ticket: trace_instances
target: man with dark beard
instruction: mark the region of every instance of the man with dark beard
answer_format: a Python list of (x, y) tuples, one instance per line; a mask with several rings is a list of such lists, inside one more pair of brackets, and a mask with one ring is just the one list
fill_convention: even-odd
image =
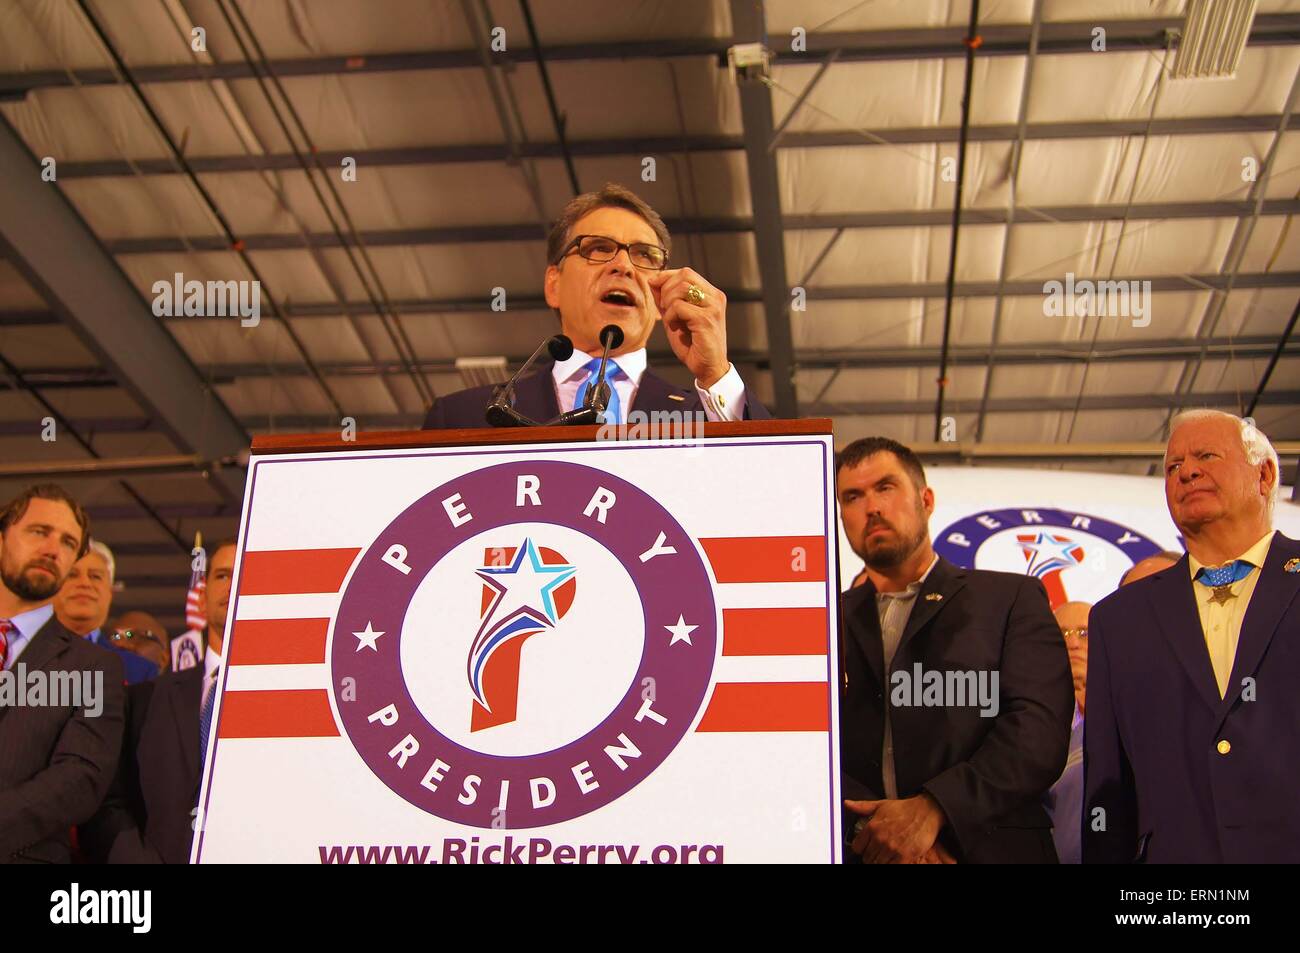
[(71, 855), (70, 830), (93, 815), (113, 779), (123, 728), (123, 668), (116, 655), (68, 632), (54, 617), (52, 600), (89, 543), (88, 517), (76, 501), (57, 485), (32, 486), (0, 511), (0, 667), (4, 674), (0, 689), (0, 862), (69, 862)]
[(873, 436), (850, 444), (837, 457), (837, 491), (846, 537), (866, 565), (866, 581), (842, 596), (844, 627), (840, 729), (846, 815), (845, 836), (852, 853), (868, 863), (1056, 862), (1050, 822), (1040, 800), (1065, 767), (1074, 704), (1069, 662), (1043, 586), (1036, 578), (958, 567), (935, 555), (927, 530), (935, 499), (916, 454), (896, 441)]

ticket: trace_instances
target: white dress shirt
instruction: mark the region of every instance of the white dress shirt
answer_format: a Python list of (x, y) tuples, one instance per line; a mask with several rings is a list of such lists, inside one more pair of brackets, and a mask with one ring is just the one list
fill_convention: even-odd
[[(892, 663), (913, 608), (919, 591), (938, 560), (937, 554), (920, 578), (899, 592), (876, 592), (877, 609), (881, 628), (885, 683), (889, 686)], [(882, 780), (885, 798), (898, 799), (890, 711), (891, 705), (885, 704), (882, 761)]]
[(22, 652), (34, 636), (49, 620), (54, 612), (52, 602), (13, 616), (10, 620), (14, 627), (7, 637), (7, 648), (3, 668), (7, 670), (12, 670)]
[[(745, 385), (733, 363), (725, 375), (710, 388), (703, 388), (696, 379), (695, 386), (708, 421), (742, 421), (747, 402)], [(592, 355), (576, 350), (568, 360), (554, 363), (552, 373), (556, 389), (557, 401), (562, 413), (573, 409), (579, 388), (594, 373), (585, 367), (592, 359)], [(647, 367), (647, 351), (643, 348), (610, 358), (620, 367), (611, 382), (620, 402), (622, 418), (618, 423), (626, 423), (628, 411), (639, 388), (640, 381)]]
[(207, 700), (210, 691), (215, 690), (215, 683), (217, 679), (222, 661), (221, 651), (211, 644), (209, 644), (203, 656), (203, 662), (204, 672), (200, 706)]

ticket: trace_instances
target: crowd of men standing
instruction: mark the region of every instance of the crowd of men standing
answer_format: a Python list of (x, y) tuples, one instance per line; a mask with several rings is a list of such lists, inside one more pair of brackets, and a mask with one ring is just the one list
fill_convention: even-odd
[[(1195, 411), (1176, 420), (1166, 455), (1166, 496), (1171, 516), (1188, 544), (1187, 554), (1165, 553), (1131, 567), (1118, 590), (1095, 606), (1071, 602), (1051, 609), (1042, 583), (1030, 576), (957, 567), (934, 553), (927, 525), (936, 503), (920, 462), (907, 447), (882, 437), (856, 441), (837, 455), (837, 495), (846, 536), (867, 567), (842, 599), (841, 738), (847, 857), (867, 863), (1300, 861), (1300, 824), (1294, 819), (1291, 772), (1300, 760), (1300, 597), (1300, 544), (1271, 528), (1277, 489), (1277, 455), (1253, 425), (1227, 414)], [(107, 627), (114, 567), (111, 551), (90, 538), (86, 511), (59, 486), (32, 486), (0, 511), (0, 665), (6, 673), (90, 673), (102, 684), (102, 698), (0, 705), (0, 860), (186, 863), (223, 647), (235, 552), (233, 541), (217, 545), (208, 563), (202, 657), (178, 671), (151, 628)], [(996, 674), (997, 704), (982, 707), (972, 698), (919, 705), (897, 689), (899, 675), (916, 671)]]
[[(219, 543), (207, 561), (207, 585), (199, 603), (208, 624), (197, 636), (205, 648), (198, 665), (174, 671), (166, 632), (148, 613), (127, 612), (108, 626), (116, 564), (109, 548), (90, 537), (89, 517), (76, 500), (56, 484), (32, 485), (0, 510), (0, 666), (11, 686), (22, 683), (22, 694), (0, 695), (0, 862), (137, 861), (185, 862), (200, 774), (201, 710), (210, 712), (225, 625), (235, 550), (233, 542)], [(39, 699), (28, 686), (42, 686)]]

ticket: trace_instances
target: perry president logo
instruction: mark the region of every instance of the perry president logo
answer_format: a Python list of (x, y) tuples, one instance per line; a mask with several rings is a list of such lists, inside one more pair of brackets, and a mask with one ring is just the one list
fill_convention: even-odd
[(396, 794), (430, 814), (470, 826), (518, 829), (554, 824), (588, 813), (624, 795), (656, 770), (691, 728), (708, 693), (717, 648), (717, 616), (709, 574), (692, 539), (662, 505), (631, 484), (609, 473), (576, 464), (538, 461), (498, 465), (468, 473), (429, 492), (399, 515), (362, 555), (342, 595), (329, 650), (333, 701), (345, 733), (371, 771)]
[(1120, 576), (1133, 564), (1164, 549), (1150, 538), (1127, 527), (1094, 515), (1041, 507), (1037, 508), (1010, 508), (984, 511), (955, 521), (935, 536), (935, 551), (958, 566), (1030, 574), (1042, 580), (1053, 609), (1070, 600), (1095, 603), (1118, 587)]

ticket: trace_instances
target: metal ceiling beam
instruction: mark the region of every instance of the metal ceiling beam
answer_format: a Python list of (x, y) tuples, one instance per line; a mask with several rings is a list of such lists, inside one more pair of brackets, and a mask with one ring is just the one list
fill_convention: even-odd
[[(844, 62), (907, 59), (957, 58), (967, 31), (960, 27), (809, 33), (806, 53), (781, 52), (776, 60), (781, 63), (815, 61), (836, 50)], [(1044, 23), (1039, 40), (1040, 53), (1069, 54), (1092, 52), (1093, 30), (1101, 26), (1105, 31), (1107, 53), (1164, 49), (1168, 31), (1181, 31), (1186, 21), (1183, 17), (1173, 18), (1114, 20), (1106, 22), (1084, 19), (1076, 21)], [(1031, 31), (1028, 23), (981, 26), (980, 56), (1022, 56), (1028, 53)], [(1300, 43), (1300, 16), (1293, 14), (1257, 14), (1247, 43), (1252, 46)]]
[[(924, 283), (835, 286), (808, 289), (808, 300), (870, 300), (904, 298), (942, 298), (945, 285), (941, 282)], [(1218, 274), (1209, 275), (1124, 277), (1120, 276), (1116, 280), (1150, 281), (1152, 292), (1183, 292), (1225, 287), (1227, 278)], [(1237, 276), (1234, 288), (1289, 287), (1300, 286), (1300, 272), (1273, 272)], [(998, 282), (994, 281), (957, 282), (956, 297), (992, 297), (998, 293)], [(1003, 295), (1042, 297), (1044, 281), (1030, 279), (1006, 282), (1003, 287)], [(1084, 276), (1076, 276), (1077, 282)]]
[[(809, 416), (929, 414), (933, 411), (933, 403), (927, 400), (907, 400), (903, 401), (861, 402), (830, 402), (808, 409)], [(1107, 394), (1084, 397), (1080, 409), (1084, 411), (1123, 411), (1153, 409), (1165, 409), (1178, 403), (1177, 396), (1160, 394), (1122, 395)], [(991, 399), (988, 403), (988, 413), (1016, 413), (1069, 412), (1075, 409), (1077, 399), (1071, 395), (1054, 397), (1036, 396)], [(1191, 395), (1183, 402), (1187, 405), (1226, 408), (1237, 407), (1238, 393), (1234, 391)], [(950, 398), (947, 405), (951, 414), (978, 413), (982, 401), (976, 397), (956, 399)], [(1265, 395), (1262, 403), (1273, 405), (1300, 404), (1300, 391), (1292, 390)]]
[[(1095, 350), (1076, 342), (1023, 342), (1004, 345), (999, 356), (1002, 363), (1019, 366), (1048, 366), (1085, 362), (1090, 354), (1096, 363), (1144, 363), (1179, 360), (1198, 354), (1205, 345), (1210, 356), (1245, 360), (1270, 358), (1274, 355), (1300, 356), (1300, 340), (1278, 351), (1276, 337), (1252, 336), (1206, 341), (1164, 339), (1145, 342), (1106, 342)], [(794, 358), (800, 370), (842, 369), (847, 370), (930, 367), (938, 360), (939, 350), (933, 347), (861, 349), (796, 349)], [(45, 389), (97, 388), (118, 386), (111, 374), (103, 368), (68, 366), (22, 372), (27, 379)], [(296, 363), (225, 363), (206, 366), (213, 385), (229, 384), (245, 379), (303, 377), (304, 369)], [(332, 377), (367, 377), (400, 372), (403, 365), (395, 360), (378, 361), (329, 361), (318, 363), (321, 372)], [(952, 345), (949, 354), (949, 365), (985, 367), (989, 349), (983, 345)], [(767, 370), (770, 364), (766, 351), (731, 349), (730, 356), (737, 365)], [(459, 373), (454, 358), (419, 360), (416, 369), (421, 373)], [(0, 435), (38, 432), (36, 423), (0, 421)], [(670, 352), (650, 352), (650, 366), (670, 368), (679, 364)], [(528, 354), (505, 355), (508, 366), (521, 366)], [(89, 431), (105, 432), (92, 417), (78, 421)]]
[(54, 313), (46, 309), (17, 309), (13, 310), (0, 310), (0, 327), (37, 327), (58, 325), (62, 323)]
[[(158, 513), (165, 518), (180, 519), (194, 518), (198, 519), (241, 518), (240, 504), (204, 503), (162, 503), (155, 507)], [(110, 504), (92, 505), (86, 507), (92, 522), (107, 521), (140, 520), (140, 514), (134, 506)]]
[[(737, 70), (734, 76), (740, 102), (750, 197), (754, 214), (751, 226), (754, 233), (771, 367), (775, 416), (794, 419), (800, 415), (795, 379), (789, 293), (784, 244), (784, 229), (776, 157), (770, 148), (775, 136), (771, 93), (765, 82), (766, 67), (752, 74)], [(760, 0), (729, 0), (734, 43), (762, 43), (766, 47), (768, 40), (763, 7)]]
[[(983, 42), (978, 32), (980, 0), (971, 0), (968, 31), (961, 41), (966, 48), (961, 106), (961, 132), (958, 144), (957, 169), (949, 235), (949, 260), (946, 280), (944, 314), (941, 336), (942, 341), (938, 372), (934, 418), (933, 439), (939, 440), (943, 426), (945, 397), (948, 383), (947, 368), (958, 261), (960, 231), (963, 215), (963, 196), (976, 51)], [(1037, 35), (1031, 37), (1031, 46), (1036, 49)]]
[[(249, 437), (227, 409), (219, 396), (204, 382), (196, 367), (55, 185), (41, 180), (41, 168), (6, 121), (0, 121), (0, 212), (0, 249), (34, 288), (151, 417), (179, 450), (210, 460), (227, 458), (248, 448)], [(211, 484), (224, 496), (235, 501), (243, 497), (243, 475), (220, 469), (211, 474)]]
[[(802, 409), (807, 416), (880, 416), (922, 414), (929, 416), (933, 410), (933, 401), (925, 400), (826, 402), (811, 404)], [(241, 415), (242, 423), (251, 430), (280, 433), (337, 430), (337, 421), (333, 416), (313, 414), (285, 415)], [(1116, 410), (1167, 409), (1177, 401), (1175, 396), (1158, 394), (1116, 395), (1087, 396), (1082, 403), (1081, 410)], [(1075, 405), (1075, 396), (1039, 397), (992, 398), (988, 404), (988, 413), (1072, 411)], [(369, 431), (413, 428), (420, 423), (420, 414), (376, 414), (356, 413), (358, 428)], [(1184, 401), (1187, 405), (1236, 408), (1239, 395), (1234, 391), (1192, 395)], [(1261, 405), (1276, 406), (1300, 404), (1300, 390), (1266, 392), (1261, 398)], [(980, 398), (949, 398), (947, 407), (952, 414), (978, 413)], [(213, 515), (205, 511), (182, 515)], [(164, 506), (159, 509), (165, 516), (169, 508)]]
[[(933, 401), (925, 400), (830, 402), (805, 407), (803, 412), (809, 416), (869, 416), (930, 415), (933, 410)], [(1099, 395), (1085, 399), (1081, 410), (1120, 411), (1167, 408), (1175, 401), (1172, 396), (1152, 394), (1148, 395)], [(1050, 398), (1036, 397), (997, 398), (989, 402), (989, 413), (1004, 413), (1072, 411), (1076, 403), (1073, 396)], [(276, 432), (307, 431), (328, 429), (333, 418), (321, 416), (288, 417), (276, 415)], [(358, 415), (358, 424), (366, 430), (405, 429), (411, 426), (412, 415)], [(1186, 403), (1190, 405), (1229, 408), (1237, 406), (1238, 395), (1235, 391), (1193, 395)], [(1300, 404), (1300, 391), (1280, 391), (1262, 396), (1261, 403), (1268, 405)], [(948, 408), (952, 414), (976, 413), (980, 405), (979, 398), (949, 399)], [(259, 418), (246, 417), (247, 425), (260, 430), (270, 428), (258, 425)]]
[[(808, 287), (808, 300), (840, 301), (927, 298), (943, 297), (944, 283), (925, 283), (885, 283), (869, 285)], [(1123, 276), (1122, 280), (1143, 282), (1150, 281), (1152, 292), (1187, 292), (1226, 287), (1226, 276), (1215, 274), (1188, 275)], [(439, 313), (477, 313), (490, 311), (483, 297), (470, 298), (432, 298), (404, 299), (393, 303), (412, 315)], [(1233, 286), (1235, 290), (1300, 287), (1300, 271), (1238, 274)], [(32, 327), (60, 324), (54, 313), (25, 310), (10, 312), (0, 311), (0, 327)], [(326, 301), (285, 306), (282, 310), (294, 320), (338, 317), (345, 313), (337, 303)], [(1012, 297), (1041, 297), (1043, 282), (1034, 278), (1005, 282), (1002, 294)], [(994, 297), (1000, 285), (995, 281), (957, 282), (956, 297)], [(550, 313), (544, 300), (534, 296), (511, 296), (511, 311), (516, 317), (527, 312)], [(754, 303), (762, 301), (758, 289), (723, 289), (731, 304)], [(365, 311), (364, 302), (348, 302), (348, 308)], [(176, 323), (194, 319), (172, 318)]]
[(1278, 362), (1287, 350), (1293, 333), (1300, 317), (1300, 300), (1298, 300), (1285, 329), (1279, 339), (1262, 376), (1250, 401), (1246, 406), (1243, 415), (1248, 417), (1253, 415), (1261, 396), (1266, 389)]
[(195, 455), (161, 455), (157, 456), (51, 460), (25, 461), (5, 461), (0, 464), (0, 479), (31, 479), (49, 478), (112, 477), (188, 474), (198, 475), (206, 464)]
[[(1030, 46), (1023, 73), (1018, 107), (1017, 136), (1013, 144), (1007, 170), (1008, 190), (1008, 208), (1013, 211), (1018, 204), (1019, 177), (1028, 124), (1029, 102), (1042, 25), (1043, 0), (1034, 0), (1030, 28)], [(991, 393), (995, 372), (998, 348), (1001, 341), (1001, 325), (1004, 297), (1001, 291), (995, 298), (988, 356), (988, 369), (984, 379), (983, 400), (987, 400)], [(1014, 229), (1004, 229), (999, 258), (999, 285), (1003, 287), (1009, 275), (1011, 241)], [(979, 413), (975, 427), (974, 438), (977, 443), (982, 440), (985, 422), (985, 413)]]
[[(775, 50), (777, 63), (816, 63), (837, 50), (841, 61), (850, 62), (955, 58), (964, 34), (961, 28), (936, 28), (810, 33), (806, 53)], [(323, 56), (272, 60), (272, 68), (282, 77), (351, 75), (449, 69), (473, 69), (480, 65), (479, 49), (461, 49)], [(1039, 50), (1054, 54), (1092, 54), (1093, 28), (1104, 27), (1108, 52), (1164, 49), (1167, 30), (1182, 30), (1184, 18), (1084, 21), (1045, 24)], [(548, 62), (611, 61), (673, 57), (713, 56), (723, 60), (732, 41), (725, 37), (687, 37), (634, 42), (598, 41), (548, 46), (544, 54)], [(114, 85), (120, 80), (111, 69), (90, 68), (75, 70), (47, 70), (0, 74), (0, 98), (15, 99), (31, 90), (53, 87)], [(248, 62), (194, 63), (142, 65), (132, 69), (139, 83), (159, 83), (250, 79), (253, 74)], [(1252, 46), (1300, 44), (1300, 16), (1292, 13), (1257, 14), (1247, 43)], [(1024, 56), (1030, 39), (1027, 23), (984, 27), (981, 56)], [(495, 55), (504, 63), (521, 64), (536, 62), (536, 52), (521, 46)]]
[[(1215, 333), (1253, 233), (1265, 205), (1265, 198), (1281, 146), (1294, 110), (1300, 102), (1300, 68), (1294, 74), (1287, 102), (1272, 141), (1251, 190), (1250, 201), (1253, 206), (1253, 214), (1238, 218), (1220, 269), (1227, 277), (1226, 286), (1212, 294), (1197, 325), (1196, 337), (1210, 336)], [(1186, 364), (1175, 389), (1178, 394), (1194, 387), (1202, 365), (1202, 357)], [(1280, 251), (1282, 238), (1278, 237), (1278, 247)]]
[[(317, 153), (323, 165), (337, 168), (346, 157), (354, 158), (359, 166), (372, 167), (509, 161), (513, 156), (505, 143), (480, 144), (327, 151)], [(574, 158), (640, 157), (651, 154), (701, 153), (739, 151), (744, 148), (743, 136), (718, 134), (566, 141)], [(1279, 114), (1249, 116), (1185, 117), (1157, 120), (1152, 127), (1155, 135), (1245, 134), (1276, 131)], [(1146, 125), (1133, 119), (1036, 123), (1025, 126), (1025, 140), (1108, 138), (1141, 135)], [(94, 177), (177, 174), (172, 160), (140, 157), (135, 159), (108, 159), (60, 162), (60, 180)], [(196, 173), (253, 172), (260, 169), (297, 170), (300, 164), (292, 153), (252, 157), (245, 155), (188, 156), (190, 166)], [(852, 131), (783, 132), (778, 149), (808, 149), (849, 146), (873, 148), (881, 144)], [(958, 141), (959, 127), (916, 127), (872, 130), (873, 136), (889, 145), (950, 143)], [(563, 149), (559, 142), (515, 142), (515, 148), (519, 159), (563, 159)], [(998, 124), (970, 127), (970, 142), (1015, 142), (1017, 125)]]
[[(506, 242), (542, 242), (537, 223), (366, 230), (359, 233), (368, 247)], [(951, 227), (952, 209), (918, 209), (913, 210), (781, 216), (775, 232), (779, 236), (781, 223), (788, 230), (816, 230), (821, 229)], [(1098, 205), (1021, 208), (968, 208), (962, 212), (962, 225), (1040, 224), (1050, 219), (1062, 222), (1092, 222), (1124, 219), (1124, 205)], [(770, 210), (760, 211), (756, 201), (754, 217), (716, 217), (667, 220), (668, 227), (673, 233), (730, 234), (754, 232), (759, 243), (760, 268), (765, 276), (774, 250), (762, 246), (771, 240)], [(1257, 210), (1251, 201), (1196, 201), (1135, 204), (1129, 217), (1141, 220), (1204, 218), (1250, 218)], [(181, 237), (159, 236), (107, 239), (103, 246), (114, 255), (230, 251), (230, 242), (221, 235)], [(333, 232), (300, 233), (288, 232), (239, 236), (248, 252), (342, 247), (343, 241)], [(1269, 199), (1262, 204), (1262, 215), (1300, 215), (1300, 199)], [(785, 302), (784, 281), (778, 289)], [(775, 182), (774, 162), (769, 155), (765, 161), (772, 165)]]
[(124, 556), (161, 556), (171, 558), (175, 557), (175, 548), (167, 544), (145, 542), (119, 542), (110, 544), (115, 557), (120, 560)]
[[(1045, 461), (1071, 461), (1162, 460), (1166, 450), (1166, 442), (1059, 443), (1021, 443), (931, 442), (910, 444), (909, 449), (925, 459), (940, 461), (950, 460)], [(1273, 444), (1280, 457), (1300, 455), (1300, 441), (1281, 441)]]

